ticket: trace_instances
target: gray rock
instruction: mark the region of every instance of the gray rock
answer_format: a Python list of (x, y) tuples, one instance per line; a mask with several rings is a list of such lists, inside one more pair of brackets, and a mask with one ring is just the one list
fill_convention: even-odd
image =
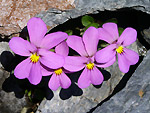
[(5, 80), (5, 79), (9, 77), (9, 72), (6, 71), (2, 69), (0, 69), (0, 113), (17, 113), (21, 112), (22, 108), (26, 105), (26, 101), (25, 97), (20, 99), (16, 98), (14, 92), (11, 92), (9, 93), (2, 90), (2, 85)]
[(132, 76), (129, 80), (125, 88), (118, 93), (114, 96), (108, 101), (104, 103), (99, 107), (97, 108), (96, 109), (93, 113), (149, 113), (150, 109), (150, 75), (149, 77), (150, 72), (149, 68), (150, 64), (150, 51), (148, 51), (147, 55), (142, 62), (138, 67)]
[(142, 34), (144, 39), (150, 44), (150, 28), (148, 29), (143, 30)]
[[(2, 90), (2, 85), (7, 78), (9, 77), (10, 73), (4, 70), (4, 68), (0, 62), (0, 113), (17, 113), (21, 112), (22, 108), (26, 105), (26, 101), (25, 97), (21, 99), (16, 98), (15, 94), (13, 93), (15, 92), (11, 92), (9, 93)], [(0, 42), (0, 56), (4, 51), (8, 51), (12, 52), (11, 51), (9, 47), (8, 42)], [(4, 58), (8, 60), (10, 58)], [(1, 59), (2, 61), (2, 58)]]
[[(0, 54), (1, 56), (2, 52), (6, 51), (10, 51), (11, 52), (10, 48), (9, 47), (8, 42), (0, 42)], [(2, 64), (0, 62), (0, 68), (2, 68)]]
[(115, 0), (74, 0), (75, 8), (73, 9), (68, 10), (64, 10), (50, 9), (46, 12), (42, 12), (38, 14), (37, 13), (37, 17), (39, 17), (43, 19), (48, 26), (52, 26), (50, 27), (53, 28), (58, 25), (63, 23), (70, 19), (79, 17), (80, 16), (87, 14), (95, 14), (100, 12), (98, 11), (106, 11), (104, 10), (114, 11), (123, 8), (130, 8), (142, 11), (147, 13), (150, 14), (150, 1), (148, 0)]

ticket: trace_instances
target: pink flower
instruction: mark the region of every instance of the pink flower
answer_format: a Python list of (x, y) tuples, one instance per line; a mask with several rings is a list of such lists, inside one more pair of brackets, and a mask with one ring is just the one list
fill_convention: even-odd
[(111, 65), (112, 62), (107, 63), (102, 65), (95, 63), (95, 56), (94, 56), (97, 51), (98, 39), (98, 30), (96, 28), (92, 27), (91, 27), (87, 29), (83, 35), (83, 38), (73, 35), (68, 37), (67, 42), (68, 46), (79, 53), (82, 56), (67, 56), (65, 59), (65, 63), (64, 68), (69, 71), (74, 72), (84, 69), (80, 76), (78, 80), (78, 86), (81, 88), (86, 88), (91, 84), (98, 85), (102, 83), (104, 79), (102, 74), (97, 67), (106, 67), (110, 65)]
[(17, 78), (22, 79), (27, 78), (30, 82), (31, 83), (35, 85), (39, 83), (40, 83), (41, 80), (44, 72), (43, 71), (43, 66), (50, 67), (48, 68), (56, 69), (63, 66), (64, 62), (64, 57), (55, 53), (49, 51), (49, 50), (67, 38), (69, 36), (65, 33), (61, 32), (52, 33), (45, 36), (45, 35), (47, 32), (47, 27), (45, 23), (39, 18), (34, 17), (30, 19), (27, 24), (28, 33), (29, 33), (30, 42), (19, 37), (14, 37), (10, 40), (9, 45), (12, 51), (17, 54), (21, 56), (27, 56), (28, 58), (24, 60), (16, 66), (15, 71), (14, 69), (14, 74)]
[[(45, 76), (49, 75), (53, 74), (52, 75), (51, 77), (48, 85), (50, 89), (55, 91), (56, 90), (60, 87), (64, 88), (65, 89), (69, 88), (71, 84), (71, 80), (69, 78), (65, 73), (68, 73), (68, 71), (63, 68), (63, 65), (62, 67), (55, 69), (53, 69), (45, 68), (43, 75)], [(67, 57), (69, 52), (69, 48), (66, 42), (67, 41), (63, 41), (63, 42), (56, 46), (55, 51), (56, 53), (61, 55), (65, 57)]]
[(113, 59), (116, 59), (116, 53), (118, 57), (118, 64), (120, 69), (123, 73), (127, 73), (129, 70), (130, 65), (133, 65), (137, 63), (139, 59), (139, 55), (135, 52), (131, 50), (126, 48), (126, 46), (128, 46), (134, 42), (135, 42), (137, 37), (137, 33), (136, 30), (130, 27), (126, 28), (123, 32), (119, 38), (118, 28), (116, 24), (114, 23), (106, 23), (102, 26), (103, 28), (98, 28), (99, 34), (99, 39), (108, 42), (110, 45), (101, 50), (97, 52), (95, 57), (97, 62), (100, 63), (105, 63)]

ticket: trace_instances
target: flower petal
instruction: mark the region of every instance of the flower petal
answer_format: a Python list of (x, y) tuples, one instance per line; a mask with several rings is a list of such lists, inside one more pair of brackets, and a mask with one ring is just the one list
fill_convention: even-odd
[(32, 64), (30, 60), (30, 58), (28, 58), (22, 61), (22, 62), (17, 65), (14, 71), (14, 75), (18, 78), (20, 79), (24, 79), (28, 77), (32, 66)]
[(32, 18), (28, 21), (27, 26), (28, 31), (31, 43), (32, 43), (38, 47), (40, 46), (41, 42), (44, 37), (44, 35), (45, 35), (47, 31), (47, 27), (43, 20), (39, 18), (35, 17)]
[(97, 68), (98, 67), (95, 67), (91, 70), (90, 75), (90, 79), (92, 84), (95, 85), (99, 85), (103, 82), (104, 78), (102, 74)]
[(90, 27), (84, 32), (83, 37), (83, 41), (85, 45), (85, 48), (89, 56), (93, 56), (95, 54), (97, 50), (98, 40), (99, 42), (98, 35), (98, 30), (94, 27)]
[(86, 88), (91, 84), (90, 77), (90, 69), (89, 71), (86, 67), (81, 74), (78, 80), (78, 86), (81, 88)]
[(42, 41), (40, 46), (41, 48), (50, 49), (57, 45), (63, 41), (68, 37), (67, 33), (63, 32), (54, 32), (56, 33), (52, 33), (45, 36)]
[(42, 74), (41, 69), (40, 62), (36, 62), (38, 63), (32, 63), (32, 65), (29, 76), (28, 77), (29, 82), (30, 80), (30, 83), (35, 85), (39, 84), (42, 78)]
[(28, 41), (23, 39), (19, 37), (13, 37), (9, 42), (9, 46), (12, 51), (17, 54), (23, 56), (30, 56), (31, 52), (30, 54), (30, 50), (32, 52), (36, 50), (35, 46), (31, 45)]
[(63, 42), (56, 46), (55, 51), (56, 53), (62, 55), (66, 57), (67, 55), (68, 57), (69, 49), (69, 48), (66, 42), (67, 41), (63, 41)]
[(71, 81), (67, 75), (63, 72), (60, 76), (59, 74), (60, 84), (60, 86), (65, 89), (69, 88), (71, 84)]
[(113, 44), (109, 45), (106, 47), (98, 51), (95, 55), (95, 60), (99, 63), (106, 63), (113, 59), (115, 57), (116, 53), (115, 48), (116, 48), (116, 44)]
[(40, 49), (39, 52), (40, 56), (41, 55), (40, 59), (39, 59), (41, 63), (49, 68), (54, 69), (56, 69), (62, 67), (64, 64), (64, 57), (60, 55), (50, 51), (44, 49)]
[(67, 42), (68, 46), (77, 52), (82, 56), (88, 56), (88, 55), (85, 49), (85, 46), (84, 46), (82, 38), (78, 36), (72, 35), (73, 36), (69, 36), (66, 42)]
[(113, 59), (105, 63), (99, 64), (96, 63), (95, 65), (98, 67), (99, 67), (103, 68), (108, 67), (112, 65), (113, 65), (116, 60), (116, 57), (113, 58)]
[(49, 68), (47, 67), (42, 64), (41, 63), (41, 68), (42, 76), (48, 76), (52, 74), (54, 72)]
[(98, 28), (98, 38), (101, 40), (108, 42), (110, 44), (114, 42), (115, 41), (111, 35), (110, 33), (109, 35), (109, 31), (108, 33), (105, 29), (101, 28)]
[(129, 27), (125, 29), (119, 38), (117, 43), (123, 45), (124, 47), (129, 45), (136, 41), (137, 37), (137, 31), (134, 29)]
[(121, 72), (126, 73), (129, 71), (130, 64), (128, 60), (126, 58), (124, 54), (118, 54), (118, 62), (119, 68)]
[(56, 91), (59, 87), (60, 85), (59, 76), (55, 75), (57, 74), (52, 74), (52, 75), (48, 84), (49, 88), (54, 91)]
[(124, 54), (126, 58), (127, 58), (131, 65), (133, 65), (137, 63), (139, 59), (139, 56), (137, 52), (136, 54), (136, 52), (126, 48), (124, 48)]
[(85, 67), (85, 63), (89, 60), (85, 57), (75, 56), (67, 56), (65, 59), (65, 63), (63, 67), (67, 70), (71, 72), (79, 71), (80, 70), (84, 68)]
[(102, 26), (103, 28), (104, 29), (110, 34), (113, 40), (114, 41), (118, 39), (119, 37), (118, 29), (117, 24), (109, 22), (109, 23), (102, 24), (104, 25)]

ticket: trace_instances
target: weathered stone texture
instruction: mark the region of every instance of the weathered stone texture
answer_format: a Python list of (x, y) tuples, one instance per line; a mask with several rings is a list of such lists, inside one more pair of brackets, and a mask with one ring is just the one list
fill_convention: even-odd
[(136, 70), (135, 72), (127, 83), (126, 87), (121, 91), (119, 92), (108, 101), (104, 103), (93, 112), (94, 113), (149, 113), (150, 109), (150, 75), (149, 77), (150, 71), (149, 67), (150, 65), (150, 51), (148, 51), (147, 55), (139, 66)]

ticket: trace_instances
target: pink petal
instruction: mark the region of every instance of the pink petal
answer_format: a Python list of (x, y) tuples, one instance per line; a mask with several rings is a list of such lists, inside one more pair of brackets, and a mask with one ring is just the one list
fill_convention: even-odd
[(77, 52), (82, 56), (88, 56), (87, 51), (86, 53), (85, 47), (83, 43), (83, 41), (81, 37), (72, 35), (73, 36), (69, 36), (67, 40), (67, 42), (68, 46)]
[(81, 74), (78, 80), (78, 86), (81, 88), (86, 88), (91, 84), (90, 77), (90, 73), (91, 75), (90, 71), (90, 69), (89, 71), (86, 67)]
[(54, 72), (52, 70), (47, 67), (43, 65), (41, 65), (41, 68), (42, 76), (48, 76), (52, 74)]
[(89, 59), (85, 57), (75, 56), (67, 56), (65, 59), (65, 63), (63, 67), (67, 70), (71, 72), (79, 71), (80, 70), (84, 68), (86, 63), (88, 60)]
[(98, 67), (94, 67), (90, 72), (90, 79), (92, 84), (95, 85), (99, 85), (103, 82), (104, 78), (102, 74), (97, 68)]
[[(104, 30), (108, 32), (110, 34), (113, 41), (111, 43), (119, 38), (119, 36), (117, 24), (109, 22), (109, 23), (102, 24), (104, 25), (102, 26)], [(103, 35), (103, 34), (102, 33), (102, 35)]]
[(52, 75), (48, 84), (49, 88), (54, 91), (55, 91), (59, 88), (60, 84), (59, 80), (59, 76), (55, 75), (57, 74), (52, 74)]
[(139, 59), (139, 56), (137, 52), (136, 54), (136, 52), (126, 48), (124, 48), (124, 54), (126, 58), (127, 58), (131, 65), (133, 65), (137, 63)]
[(119, 38), (117, 43), (123, 45), (125, 48), (125, 46), (129, 46), (131, 44), (136, 41), (137, 37), (137, 31), (134, 29), (129, 27), (125, 29)]
[(126, 73), (129, 71), (130, 63), (126, 58), (124, 54), (118, 54), (118, 62), (119, 68), (121, 72)]
[(69, 50), (69, 48), (66, 42), (67, 41), (63, 41), (63, 42), (56, 46), (55, 51), (56, 53), (64, 56), (68, 56)]
[(83, 41), (85, 45), (86, 50), (89, 56), (93, 56), (96, 52), (97, 50), (98, 40), (99, 42), (98, 35), (98, 30), (94, 27), (89, 27), (85, 32), (83, 35)]
[(52, 33), (45, 36), (42, 41), (40, 46), (41, 48), (50, 49), (57, 45), (63, 41), (68, 37), (67, 33), (61, 32), (54, 32), (56, 33)]
[(69, 88), (71, 84), (71, 81), (67, 75), (63, 72), (60, 76), (59, 74), (60, 84), (60, 86), (65, 89)]
[(27, 26), (28, 31), (31, 43), (32, 43), (38, 47), (40, 46), (41, 42), (44, 37), (44, 35), (45, 35), (47, 31), (47, 27), (43, 20), (39, 18), (35, 17), (32, 18), (28, 21)]
[(105, 67), (109, 67), (109, 66), (113, 65), (116, 60), (116, 57), (114, 57), (114, 58), (106, 63), (98, 64), (94, 64), (98, 67), (105, 68)]
[(41, 54), (40, 61), (41, 63), (49, 68), (54, 69), (56, 69), (62, 67), (64, 64), (64, 57), (60, 55), (50, 51), (44, 49), (40, 49), (39, 52), (40, 56)]
[(28, 41), (23, 39), (19, 37), (13, 37), (9, 42), (9, 46), (12, 51), (17, 54), (23, 56), (30, 56), (31, 52), (30, 54), (30, 50), (32, 52), (36, 50), (35, 46), (31, 45)]
[(30, 58), (28, 58), (22, 61), (22, 62), (17, 65), (14, 71), (14, 75), (18, 78), (20, 79), (24, 79), (28, 77), (32, 66), (32, 64), (30, 60)]
[(40, 66), (41, 67), (39, 62), (35, 63), (32, 63), (32, 65), (29, 76), (28, 77), (28, 81), (29, 79), (30, 83), (35, 85), (39, 84), (42, 78), (42, 74), (41, 70)]
[(115, 47), (116, 49), (116, 44), (113, 44), (109, 45), (106, 47), (98, 51), (95, 55), (95, 60), (99, 63), (104, 63), (108, 62), (114, 58), (116, 54)]
[(99, 38), (101, 40), (103, 40), (109, 43), (110, 44), (114, 42), (115, 41), (109, 32), (108, 33), (105, 29), (101, 28), (98, 28)]

